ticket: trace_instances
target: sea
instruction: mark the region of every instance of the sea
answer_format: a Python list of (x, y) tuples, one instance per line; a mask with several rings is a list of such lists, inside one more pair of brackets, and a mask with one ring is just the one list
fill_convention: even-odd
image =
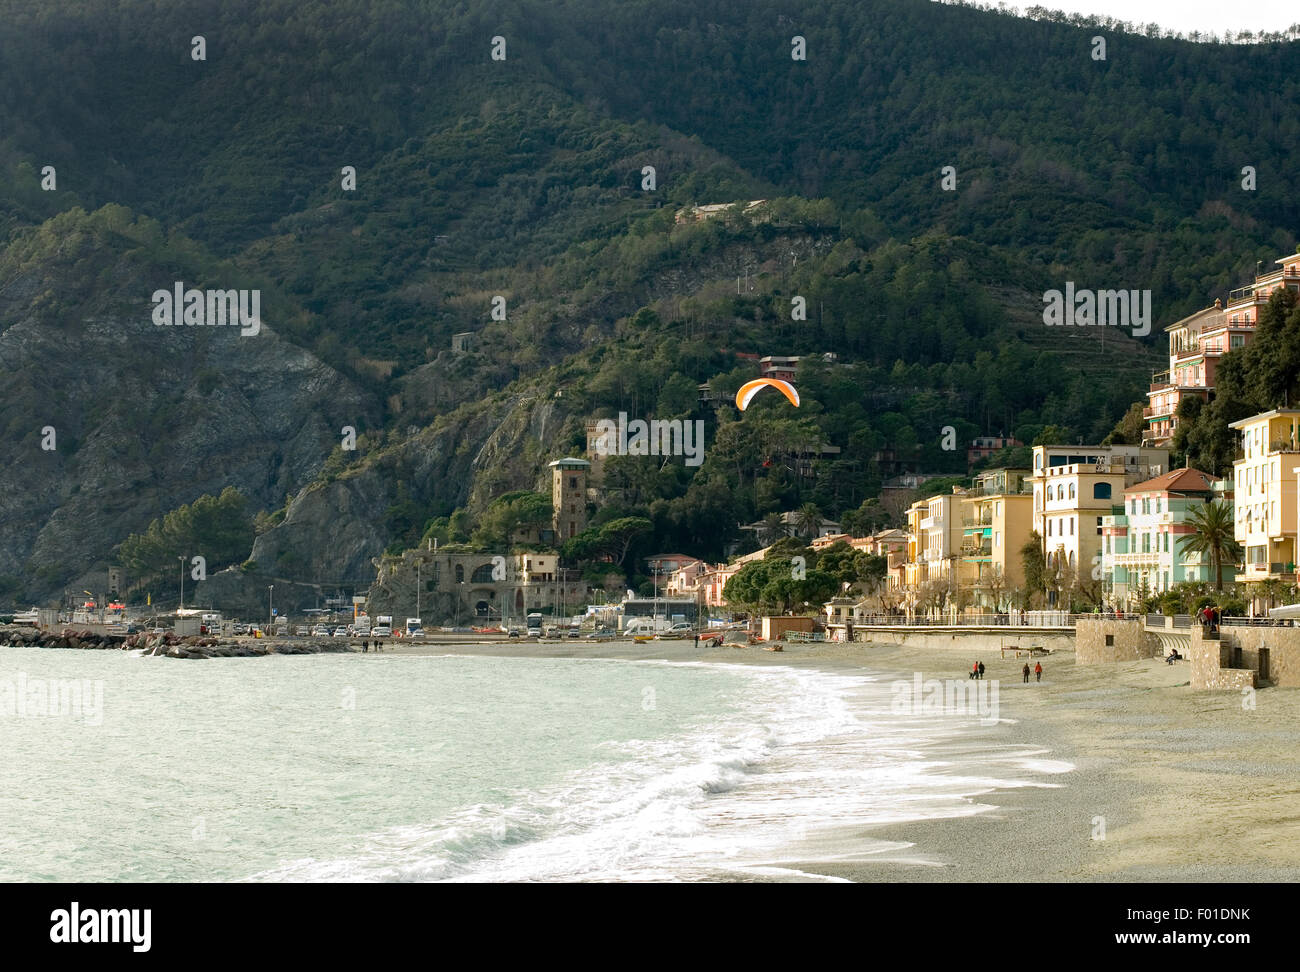
[[(473, 882), (837, 880), (817, 870), (820, 864), (940, 866), (945, 862), (898, 834), (911, 822), (988, 812), (1001, 788), (1057, 786), (1071, 767), (1036, 746), (1010, 741), (989, 719), (924, 711), (898, 712), (895, 676), (796, 667), (565, 658), (325, 654), (192, 661), (146, 657), (133, 652), (0, 648), (0, 881), (83, 882)], [(872, 835), (879, 824), (893, 824), (890, 840)]]

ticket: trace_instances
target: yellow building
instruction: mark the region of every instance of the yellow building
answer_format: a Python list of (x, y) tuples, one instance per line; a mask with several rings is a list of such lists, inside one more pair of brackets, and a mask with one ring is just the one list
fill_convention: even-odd
[(955, 487), (953, 493), (936, 495), (913, 504), (907, 511), (907, 560), (904, 566), (904, 585), (909, 596), (909, 605), (915, 607), (922, 588), (931, 584), (941, 583), (949, 586), (954, 595), (957, 590), (957, 566), (961, 556), (960, 546), (962, 533), (961, 502), (966, 493)]
[(972, 592), (971, 608), (982, 613), (1008, 609), (1009, 593), (1024, 584), (1023, 562), (1020, 551), (1033, 529), (1033, 494), (1031, 472), (1027, 469), (994, 469), (979, 474), (973, 489), (962, 498), (962, 535), (960, 579), (961, 587)]
[(1232, 423), (1229, 427), (1241, 433), (1241, 457), (1234, 462), (1235, 537), (1244, 549), (1244, 572), (1236, 575), (1237, 582), (1255, 582), (1272, 579), (1295, 583), (1296, 535), (1297, 456), (1300, 452), (1300, 409), (1278, 409)]

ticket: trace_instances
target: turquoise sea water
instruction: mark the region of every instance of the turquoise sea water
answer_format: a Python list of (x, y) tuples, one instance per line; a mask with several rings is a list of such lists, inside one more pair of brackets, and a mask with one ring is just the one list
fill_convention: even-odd
[[(78, 881), (681, 880), (786, 872), (790, 862), (907, 851), (860, 836), (864, 823), (979, 813), (977, 796), (999, 785), (1035, 785), (1064, 768), (1021, 748), (965, 764), (947, 744), (972, 731), (973, 721), (890, 713), (888, 684), (870, 677), (781, 668), (571, 659), (322, 655), (189, 662), (112, 652), (6, 648), (0, 654), (0, 880)], [(75, 681), (86, 690), (62, 712), (41, 707), (40, 691)], [(21, 686), (28, 711), (13, 704)]]

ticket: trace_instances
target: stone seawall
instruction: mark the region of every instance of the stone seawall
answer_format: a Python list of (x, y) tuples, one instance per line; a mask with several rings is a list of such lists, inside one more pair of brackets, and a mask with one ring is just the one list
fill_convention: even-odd
[(1075, 635), (1076, 661), (1081, 664), (1093, 664), (1129, 661), (1162, 656), (1163, 652), (1160, 638), (1145, 629), (1141, 621), (1124, 619), (1084, 618), (1077, 622)]
[(0, 646), (84, 650), (140, 650), (148, 656), (195, 659), (222, 657), (257, 657), (275, 654), (303, 654), (349, 652), (358, 650), (346, 643), (340, 645), (332, 640), (291, 642), (272, 639), (240, 640), (225, 640), (209, 637), (179, 637), (169, 634), (114, 635), (82, 630), (66, 629), (57, 632), (22, 626), (0, 627)]
[(854, 626), (854, 642), (878, 642), (930, 649), (952, 648), (967, 651), (989, 652), (1016, 648), (1024, 652), (1031, 647), (1042, 647), (1052, 651), (1075, 649), (1075, 634), (1070, 630), (1026, 627), (928, 627), (921, 629), (902, 627)]
[(1222, 664), (1257, 672), (1261, 680), (1266, 680), (1279, 687), (1300, 687), (1300, 627), (1248, 626), (1231, 625), (1221, 628)]

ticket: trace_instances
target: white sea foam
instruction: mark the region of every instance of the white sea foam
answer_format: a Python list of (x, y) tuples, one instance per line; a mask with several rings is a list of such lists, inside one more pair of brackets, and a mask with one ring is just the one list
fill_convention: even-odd
[(510, 802), (471, 805), (430, 824), (396, 827), (360, 838), (357, 853), (330, 860), (297, 860), (253, 876), (255, 880), (329, 881), (338, 880), (437, 881), (687, 880), (732, 875), (810, 879), (798, 862), (904, 860), (920, 866), (937, 864), (902, 842), (873, 839), (862, 831), (878, 824), (970, 815), (990, 808), (978, 798), (998, 788), (1047, 785), (1032, 776), (1068, 772), (1070, 764), (1043, 758), (1044, 750), (1002, 746), (978, 720), (926, 715), (902, 716), (890, 712), (888, 685), (869, 678), (786, 668), (746, 669), (745, 706), (713, 718), (707, 713), (684, 730), (663, 738), (629, 740), (600, 746), (608, 760), (569, 774), (560, 784), (515, 794)]

